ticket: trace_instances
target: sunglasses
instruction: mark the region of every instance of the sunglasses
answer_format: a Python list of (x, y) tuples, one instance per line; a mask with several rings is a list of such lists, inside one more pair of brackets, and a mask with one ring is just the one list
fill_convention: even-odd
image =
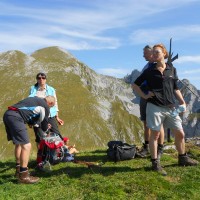
[(158, 54), (163, 52), (160, 50), (153, 50), (153, 54)]
[(47, 78), (43, 76), (44, 77), (37, 77), (37, 80), (41, 80), (41, 79), (45, 80)]

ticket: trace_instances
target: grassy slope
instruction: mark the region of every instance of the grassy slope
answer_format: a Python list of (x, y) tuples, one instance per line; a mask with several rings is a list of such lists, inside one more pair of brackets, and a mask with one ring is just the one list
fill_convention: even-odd
[[(93, 148), (98, 145), (101, 146), (103, 141), (102, 140), (103, 138), (106, 142), (109, 139), (107, 134), (109, 131), (105, 123), (94, 108), (97, 103), (95, 99), (87, 89), (87, 88), (83, 87), (79, 77), (71, 73), (67, 74), (59, 75), (60, 79), (66, 80), (64, 85), (60, 85), (58, 95), (58, 99), (63, 101), (59, 101), (59, 108), (65, 108), (60, 110), (60, 115), (65, 121), (65, 126), (60, 128), (62, 134), (70, 137), (72, 143), (75, 142), (79, 145), (80, 148), (84, 148), (86, 144), (90, 147)], [(96, 134), (100, 137), (95, 139), (95, 135)], [(60, 84), (55, 81), (54, 84)]]
[[(112, 103), (112, 107), (113, 115), (111, 118), (111, 121), (117, 132), (118, 133), (117, 138), (118, 138), (123, 141), (138, 143), (140, 142), (139, 133), (143, 128), (139, 119), (132, 115), (131, 115), (127, 112), (126, 112), (124, 107), (120, 101), (116, 101)], [(131, 133), (132, 131), (132, 135)]]
[[(90, 152), (84, 152), (78, 155), (76, 159), (87, 161), (106, 162), (101, 168), (96, 168), (90, 169), (83, 165), (77, 164), (71, 162), (54, 165), (51, 173), (38, 172), (38, 176), (41, 178), (40, 182), (34, 185), (29, 185), (17, 184), (17, 180), (13, 177), (15, 163), (10, 160), (0, 162), (0, 182), (1, 186), (0, 191), (0, 199), (18, 199), (22, 200), (43, 199), (56, 200), (54, 199), (77, 200), (114, 200), (151, 199), (187, 199), (198, 200), (200, 193), (199, 189), (200, 185), (200, 179), (199, 175), (200, 171), (200, 166), (194, 167), (181, 167), (177, 166), (177, 153), (173, 151), (165, 152), (161, 160), (162, 164), (168, 173), (165, 177), (160, 175), (155, 172), (150, 171), (150, 163), (149, 158), (145, 159), (136, 158), (132, 160), (114, 163), (107, 160), (105, 150), (98, 150)], [(200, 148), (196, 146), (190, 146), (190, 153), (199, 160), (199, 152)], [(34, 168), (34, 161), (32, 161), (30, 167)]]

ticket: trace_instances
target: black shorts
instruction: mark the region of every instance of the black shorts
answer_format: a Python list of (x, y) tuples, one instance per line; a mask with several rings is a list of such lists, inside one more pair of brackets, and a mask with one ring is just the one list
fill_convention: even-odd
[(146, 121), (146, 114), (147, 100), (142, 98), (140, 98), (140, 116), (142, 117), (140, 117), (142, 121)]
[(7, 135), (7, 137), (8, 141), (12, 140), (14, 144), (26, 144), (30, 142), (29, 139), (29, 138), (26, 125), (25, 125), (24, 121), (21, 116), (17, 111), (7, 110), (4, 115), (3, 118), (3, 122), (4, 122)]

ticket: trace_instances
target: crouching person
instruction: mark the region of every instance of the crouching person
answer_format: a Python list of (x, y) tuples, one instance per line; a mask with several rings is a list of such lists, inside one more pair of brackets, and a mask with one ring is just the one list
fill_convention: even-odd
[(29, 174), (28, 168), (29, 156), (30, 158), (31, 145), (28, 134), (26, 126), (27, 123), (30, 127), (34, 126), (38, 127), (39, 125), (45, 133), (48, 129), (48, 124), (49, 108), (55, 105), (55, 98), (52, 96), (48, 96), (43, 99), (36, 97), (30, 97), (20, 101), (12, 106), (8, 107), (8, 110), (4, 113), (3, 120), (5, 127), (8, 141), (12, 140), (15, 147), (15, 151), (14, 151), (16, 162), (16, 171), (15, 175), (18, 179), (19, 183), (30, 184), (35, 183), (39, 181), (39, 177), (34, 177)]

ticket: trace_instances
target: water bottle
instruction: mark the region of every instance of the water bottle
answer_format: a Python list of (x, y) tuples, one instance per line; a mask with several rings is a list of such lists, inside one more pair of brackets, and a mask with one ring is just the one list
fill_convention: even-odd
[(183, 113), (182, 112), (186, 111), (186, 109), (185, 105), (180, 105), (176, 108), (174, 107), (171, 114), (173, 118), (174, 117), (175, 117), (179, 115), (179, 113)]

